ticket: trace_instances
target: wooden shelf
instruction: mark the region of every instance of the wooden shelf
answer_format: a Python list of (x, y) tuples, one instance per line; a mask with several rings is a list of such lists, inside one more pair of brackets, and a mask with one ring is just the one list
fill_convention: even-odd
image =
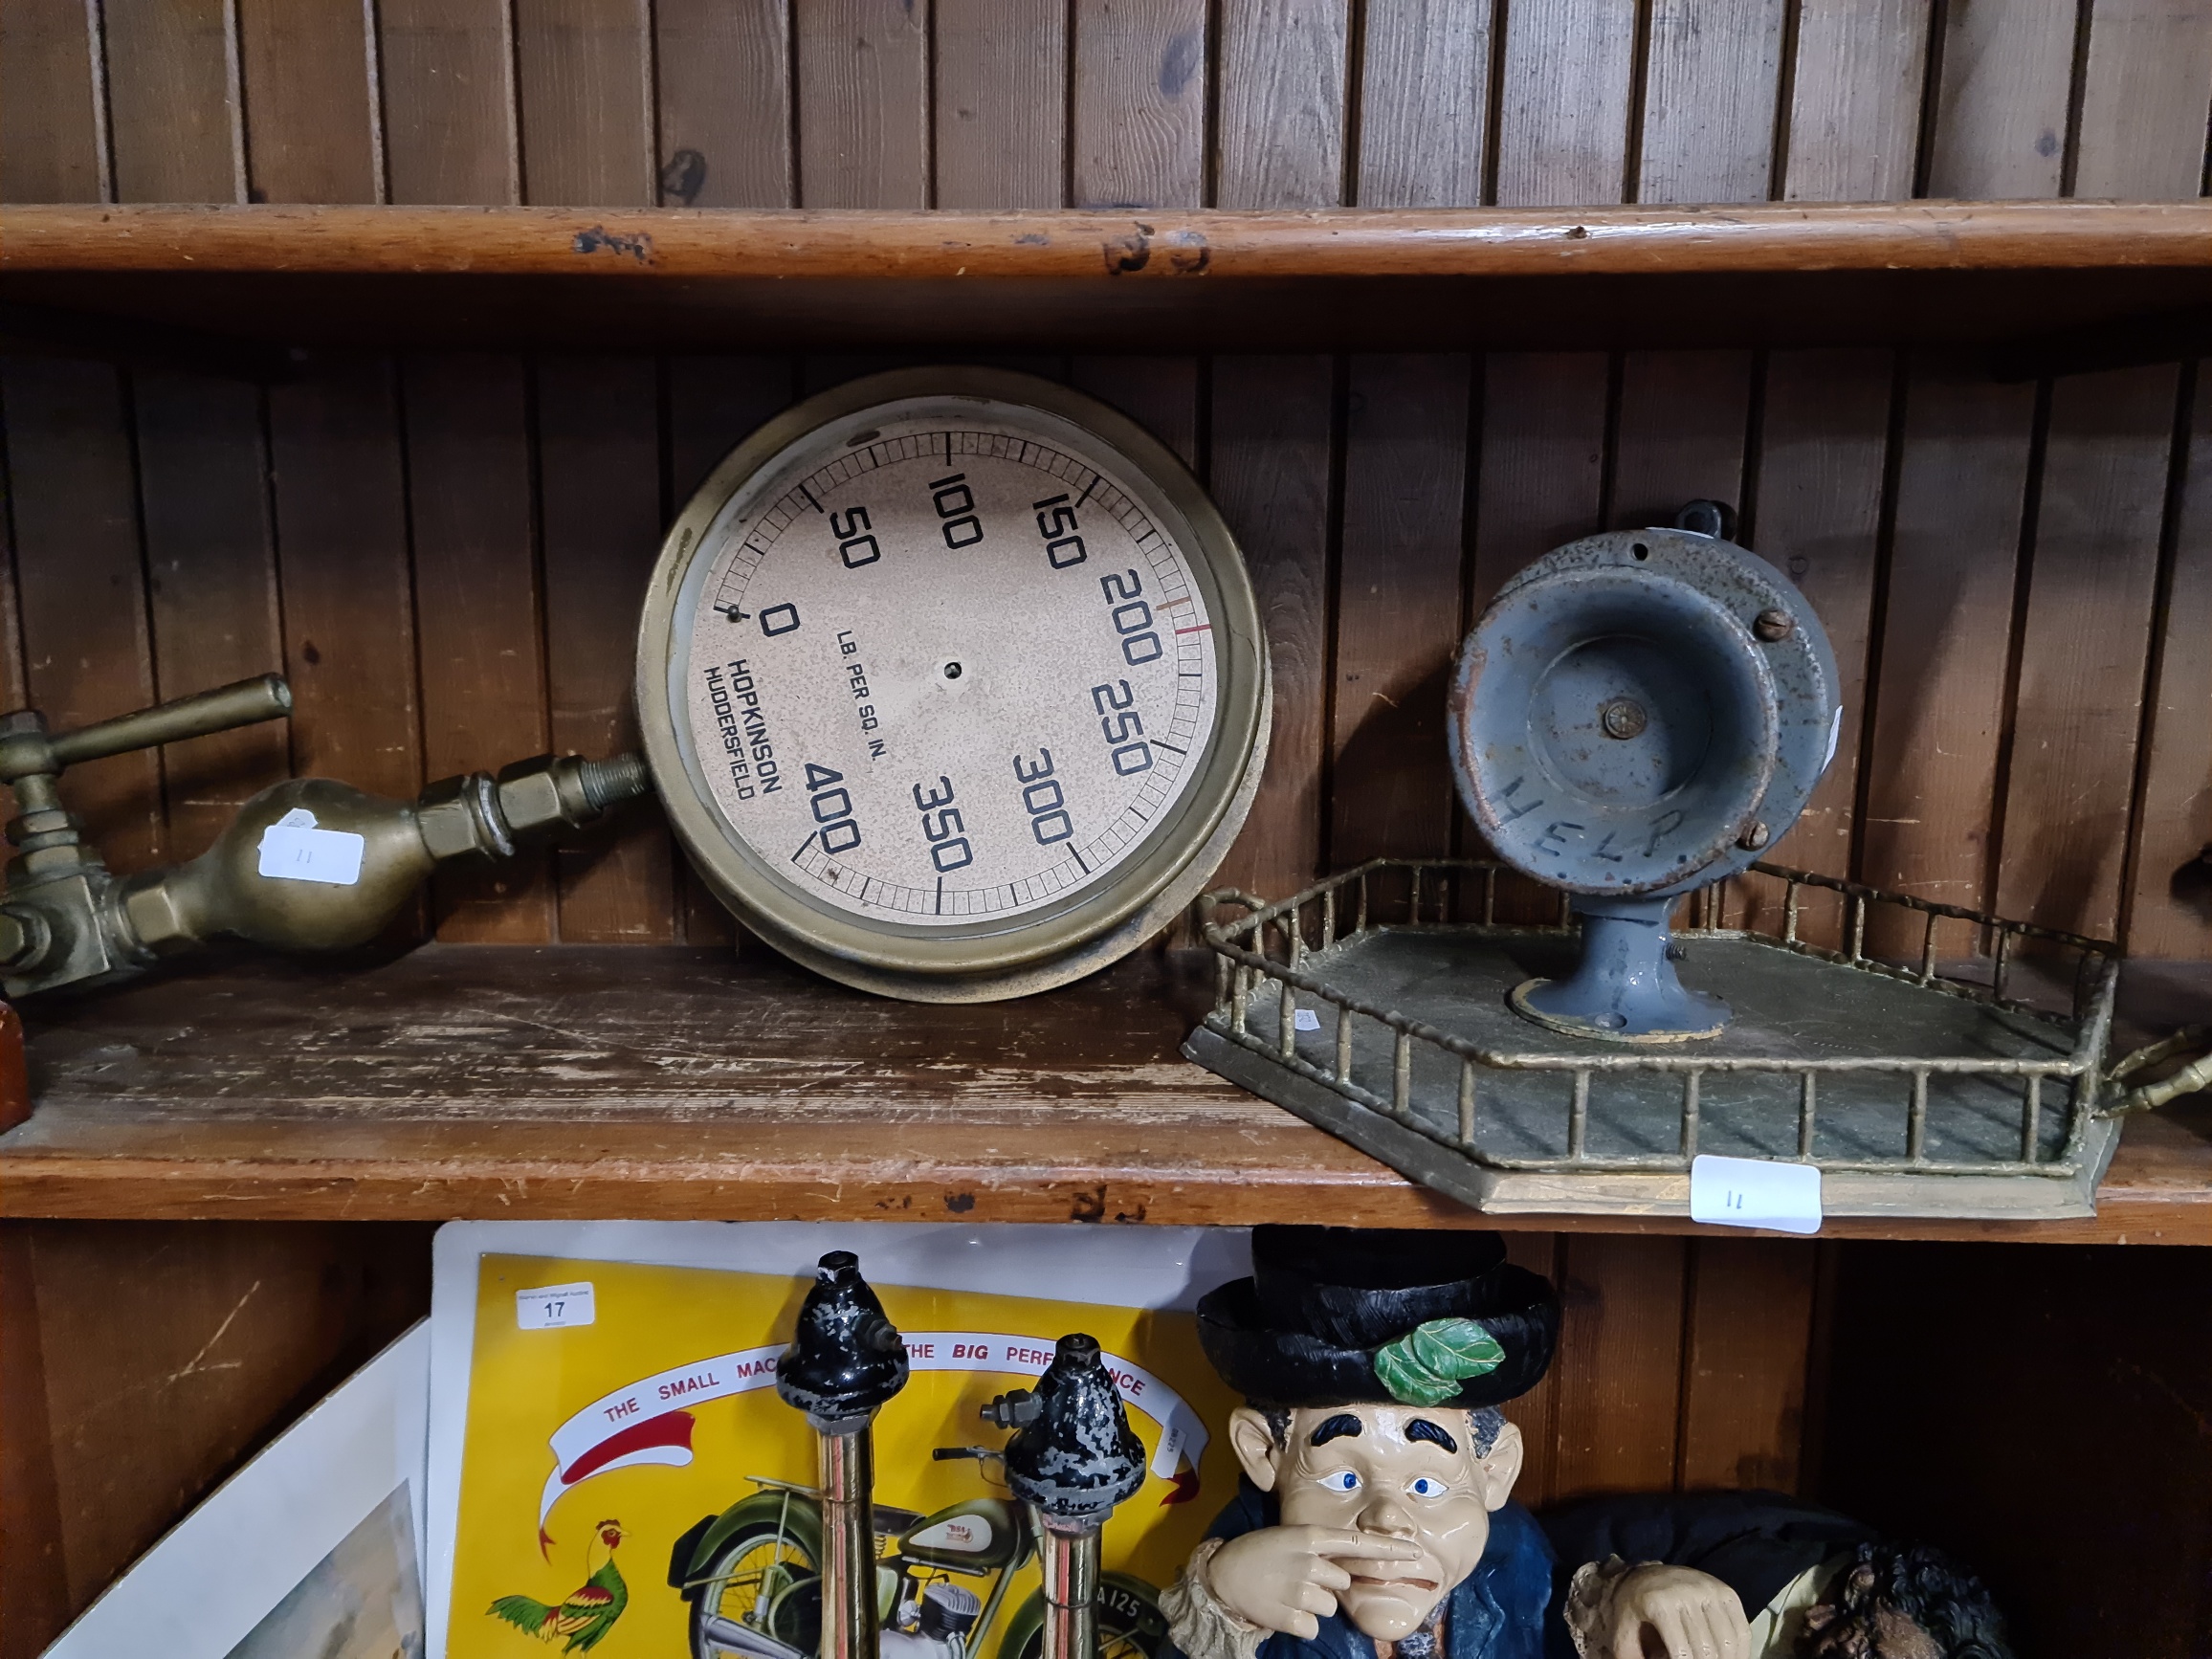
[(1545, 209), (968, 212), (431, 207), (22, 206), (0, 212), (0, 270), (174, 272), (178, 271), (650, 276), (654, 277), (1188, 279), (1912, 269), (1943, 270), (2212, 265), (2212, 204), (2080, 202), (2068, 200)]
[[(925, 1007), (866, 998), (766, 959), (693, 948), (431, 946), (383, 963), (308, 963), (255, 957), (30, 1011), (35, 1116), (0, 1139), (0, 1214), (22, 1217), (944, 1219), (1242, 1224), (1285, 1220), (1666, 1232), (1695, 1230), (1671, 1219), (1475, 1216), (1176, 1056), (1211, 983), (1201, 959), (1142, 956), (1059, 993), (984, 1006)], [(2212, 1244), (2212, 1114), (2146, 1119), (2130, 1127), (2091, 1222), (2043, 1224), (1833, 1221), (1830, 1235)]]
[(1086, 345), (1414, 344), (1707, 341), (1991, 340), (2028, 329), (2078, 326), (2204, 299), (2212, 261), (2212, 204), (2041, 202), (1417, 210), (1074, 212), (719, 211), (528, 208), (11, 207), (0, 211), (0, 293), (12, 299), (306, 344), (600, 343), (697, 349), (729, 344)]

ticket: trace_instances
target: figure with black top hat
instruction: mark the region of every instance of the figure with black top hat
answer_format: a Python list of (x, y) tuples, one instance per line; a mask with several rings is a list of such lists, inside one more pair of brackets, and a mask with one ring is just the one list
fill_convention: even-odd
[(1508, 1263), (1498, 1234), (1263, 1226), (1252, 1234), (1253, 1276), (1210, 1292), (1197, 1308), (1202, 1344), (1218, 1372), (1249, 1404), (1231, 1415), (1228, 1435), (1245, 1472), (1239, 1492), (1163, 1601), (1173, 1642), (1186, 1659), (1540, 1659), (1553, 1558), (1540, 1529), (1510, 1496), (1523, 1458), (1519, 1433), (1497, 1409), (1539, 1382), (1553, 1355), (1559, 1310), (1548, 1280)]

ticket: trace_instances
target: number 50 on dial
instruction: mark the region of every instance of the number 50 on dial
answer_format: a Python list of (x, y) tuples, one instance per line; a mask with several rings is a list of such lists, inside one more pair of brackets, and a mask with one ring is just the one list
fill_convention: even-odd
[(858, 380), (796, 406), (740, 445), (693, 498), (665, 541), (640, 627), (637, 697), (648, 760), (678, 837), (718, 896), (771, 944), (822, 973), (866, 989), (921, 1000), (978, 1001), (1043, 989), (1096, 969), (1142, 942), (1193, 898), (1233, 841), (1256, 788), (1270, 720), (1270, 673), (1253, 597), (1236, 545), (1210, 501), (1173, 454), (1133, 423), (1095, 401), (1033, 377), (982, 369), (922, 369)]

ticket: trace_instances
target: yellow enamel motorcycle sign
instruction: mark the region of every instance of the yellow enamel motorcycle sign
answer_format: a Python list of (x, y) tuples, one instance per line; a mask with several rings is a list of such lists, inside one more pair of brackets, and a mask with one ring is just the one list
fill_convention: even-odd
[[(811, 1659), (818, 1637), (820, 1537), (813, 1435), (773, 1389), (774, 1365), (807, 1285), (805, 1279), (690, 1267), (486, 1254), (478, 1272), (446, 1652), (453, 1659), (522, 1659), (546, 1651), (622, 1659)], [(911, 1380), (876, 1420), (878, 1592), (885, 1659), (1038, 1659), (1043, 1630), (1034, 1519), (1006, 1490), (1000, 1457), (1006, 1435), (982, 1420), (984, 1403), (1040, 1375), (1059, 1335), (1081, 1330), (1099, 1339), (1148, 1457), (1148, 1480), (1106, 1526), (1099, 1629), (1107, 1659), (1150, 1659), (1165, 1640), (1157, 1600), (1235, 1486), (1235, 1459), (1216, 1432), (1234, 1404), (1202, 1355), (1190, 1314), (886, 1284), (876, 1290), (909, 1347)]]

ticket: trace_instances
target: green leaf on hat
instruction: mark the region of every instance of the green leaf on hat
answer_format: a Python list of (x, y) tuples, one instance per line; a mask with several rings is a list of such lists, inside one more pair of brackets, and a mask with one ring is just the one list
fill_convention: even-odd
[(1459, 1381), (1437, 1376), (1413, 1360), (1401, 1340), (1377, 1351), (1373, 1362), (1376, 1375), (1391, 1397), (1402, 1404), (1415, 1405), (1437, 1405), (1449, 1399), (1459, 1391)]
[(1377, 1377), (1391, 1397), (1405, 1405), (1437, 1405), (1456, 1396), (1466, 1379), (1487, 1375), (1505, 1362), (1505, 1349), (1479, 1321), (1455, 1317), (1429, 1321), (1377, 1351), (1372, 1363)]
[(1405, 1338), (1412, 1354), (1426, 1368), (1442, 1376), (1464, 1379), (1487, 1375), (1505, 1362), (1505, 1349), (1484, 1325), (1472, 1319), (1455, 1317), (1433, 1320), (1420, 1325)]

